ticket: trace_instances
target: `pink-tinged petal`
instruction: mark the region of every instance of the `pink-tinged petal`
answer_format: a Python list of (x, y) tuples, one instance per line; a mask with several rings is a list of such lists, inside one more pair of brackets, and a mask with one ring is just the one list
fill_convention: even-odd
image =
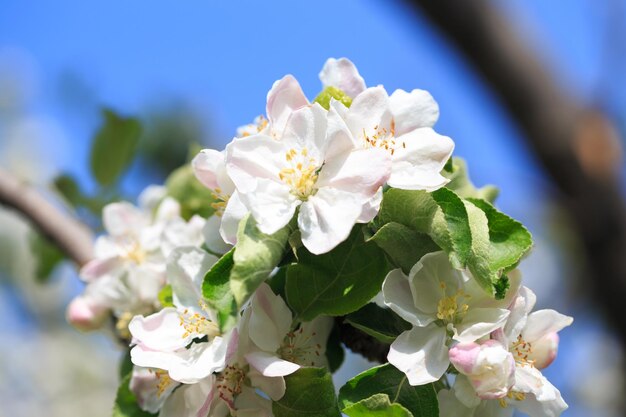
[(110, 310), (106, 307), (98, 304), (93, 300), (87, 297), (80, 296), (73, 299), (68, 306), (66, 312), (66, 318), (69, 323), (76, 328), (83, 331), (89, 331), (97, 329), (101, 327), (109, 316)]
[(292, 315), (284, 300), (279, 296), (274, 294), (268, 285), (263, 282), (255, 292), (251, 302), (251, 311), (249, 333), (251, 339), (261, 350), (274, 353), (279, 349), (291, 327)]
[(293, 217), (296, 209), (301, 202), (291, 193), (289, 188), (285, 185), (274, 181), (259, 179), (257, 188), (254, 192), (247, 194), (240, 194), (241, 201), (251, 213), (255, 220), (260, 231), (266, 234), (273, 234), (288, 224)]
[(202, 285), (204, 276), (217, 260), (215, 256), (209, 254), (200, 248), (194, 247), (179, 247), (173, 251), (168, 260), (167, 271), (167, 278), (172, 287), (174, 300), (174, 304), (179, 307), (192, 309), (199, 308), (200, 302), (203, 298), (202, 293)]
[(237, 240), (237, 232), (240, 221), (244, 218), (249, 211), (240, 199), (239, 193), (235, 191), (230, 197), (221, 219), (220, 234), (223, 240), (230, 245), (235, 245)]
[(267, 179), (280, 182), (279, 173), (285, 166), (286, 153), (290, 150), (283, 143), (268, 136), (259, 134), (250, 136), (242, 139), (237, 139), (226, 146), (226, 167), (228, 174), (234, 183), (237, 189), (241, 193), (245, 193), (253, 191), (257, 188), (257, 179)]
[(390, 109), (395, 122), (395, 132), (396, 136), (400, 136), (413, 130), (424, 127), (433, 127), (439, 116), (439, 107), (429, 92), (424, 90), (414, 89), (410, 93), (403, 90), (396, 90), (390, 97)]
[(392, 171), (388, 183), (392, 187), (401, 189), (433, 191), (444, 186), (449, 180), (440, 174), (442, 169), (454, 150), (454, 142), (448, 137), (440, 135), (430, 128), (419, 128), (397, 138), (396, 142), (402, 144), (397, 147), (393, 156)]
[(444, 374), (450, 363), (448, 357), (448, 350), (445, 344), (447, 339), (446, 329), (433, 324), (426, 327), (416, 327), (401, 334), (392, 344), (387, 358), (390, 363), (406, 374), (409, 384), (413, 386), (426, 384), (436, 381)]
[(345, 118), (348, 112), (348, 108), (340, 102), (331, 98), (330, 107), (327, 116), (327, 121), (326, 144), (324, 152), (324, 159), (329, 160), (344, 155), (354, 149), (362, 147), (362, 143), (355, 138), (346, 123)]
[(203, 185), (212, 190), (220, 188), (220, 183), (225, 182), (222, 177), (226, 177), (225, 172), (225, 156), (223, 152), (211, 149), (204, 149), (194, 157), (191, 163), (195, 176)]
[(105, 275), (114, 274), (123, 264), (122, 260), (118, 257), (110, 257), (112, 258), (96, 259), (91, 260), (80, 269), (79, 274), (82, 280), (86, 282), (92, 282)]
[(532, 342), (532, 349), (528, 356), (528, 360), (532, 362), (537, 369), (544, 369), (550, 365), (555, 360), (558, 353), (559, 339), (558, 333), (554, 332), (553, 333), (549, 333), (541, 338)]
[(572, 324), (573, 322), (573, 318), (559, 313), (554, 310), (539, 310), (528, 315), (526, 325), (522, 331), (522, 338), (526, 341), (531, 343), (539, 339), (552, 333), (555, 333)]
[(132, 233), (146, 226), (148, 222), (147, 216), (141, 211), (130, 203), (124, 202), (117, 202), (106, 205), (103, 209), (103, 225), (107, 232), (112, 236), (120, 236)]
[(388, 273), (382, 286), (382, 292), (386, 306), (387, 306), (405, 320), (416, 326), (427, 326), (435, 320), (434, 316), (424, 314), (415, 307), (408, 278), (404, 275), (401, 269), (395, 269)]
[(467, 375), (472, 373), (479, 353), (481, 348), (479, 344), (472, 342), (468, 343), (460, 343), (453, 347), (449, 351), (449, 357), (450, 361), (459, 372)]
[(270, 397), (272, 400), (277, 401), (283, 397), (286, 389), (284, 378), (280, 376), (276, 377), (267, 377), (252, 367), (247, 375), (250, 381), (251, 386), (259, 389)]
[(269, 121), (274, 131), (280, 136), (282, 133), (289, 117), (293, 111), (302, 107), (308, 105), (308, 101), (303, 92), (297, 80), (291, 75), (287, 75), (274, 83), (267, 96), (267, 106), (266, 110)]
[(535, 294), (528, 287), (521, 287), (508, 308), (511, 312), (504, 327), (494, 333), (494, 338), (496, 338), (504, 344), (507, 345), (516, 340), (526, 325), (528, 315), (534, 307), (536, 300)]
[(567, 404), (564, 402), (558, 389), (551, 384), (536, 368), (530, 366), (516, 367), (516, 381), (513, 390), (527, 394), (523, 401), (512, 401), (511, 404), (521, 411), (529, 415), (541, 417), (557, 417), (568, 408)]
[(283, 144), (286, 148), (292, 148), (297, 150), (306, 148), (310, 157), (321, 162), (325, 145), (327, 126), (327, 111), (317, 103), (312, 104), (314, 105), (304, 107), (294, 111), (288, 119), (284, 132), (280, 139)]
[(325, 87), (331, 86), (339, 89), (351, 97), (355, 97), (363, 91), (365, 90), (366, 86), (356, 67), (351, 61), (346, 58), (334, 59), (336, 58), (329, 58), (325, 63), (323, 68), (319, 74), (319, 77)]
[(231, 244), (225, 242), (221, 235), (220, 230), (222, 223), (222, 218), (214, 215), (207, 219), (203, 229), (204, 240), (207, 247), (212, 253), (223, 254), (227, 252), (232, 248)]
[[(136, 316), (129, 322), (129, 330), (135, 340), (141, 343), (145, 348), (157, 351), (172, 351), (186, 347), (198, 334), (190, 334), (186, 335), (187, 331), (180, 323), (180, 316), (176, 309), (171, 307), (167, 307), (162, 310), (147, 317), (141, 316)], [(142, 366), (150, 367), (153, 365), (148, 365), (136, 364)]]
[(176, 381), (165, 380), (159, 377), (157, 373), (153, 370), (135, 366), (132, 372), (129, 387), (135, 396), (138, 404), (141, 409), (152, 413), (157, 413), (162, 407), (164, 403), (172, 392), (179, 385)]
[(361, 194), (368, 200), (375, 196), (377, 192), (388, 179), (391, 172), (391, 158), (388, 152), (380, 149), (361, 149), (345, 154), (341, 158), (337, 157), (330, 159), (326, 159), (323, 167), (319, 175), (317, 185), (320, 187), (330, 187), (349, 192)]
[(223, 338), (218, 336), (213, 338), (208, 342), (192, 344), (188, 349), (178, 351), (177, 354), (182, 361), (172, 366), (168, 369), (170, 377), (175, 380), (184, 383), (193, 384), (211, 375), (224, 369), (228, 342)]
[(300, 365), (287, 361), (267, 352), (255, 351), (244, 355), (249, 364), (266, 377), (274, 377), (290, 375), (299, 369)]
[(319, 254), (328, 252), (346, 239), (361, 214), (364, 202), (363, 198), (349, 192), (331, 188), (322, 188), (301, 205), (298, 217), (298, 224), (304, 246), (312, 253)]
[(365, 139), (364, 134), (368, 136), (374, 136), (379, 128), (386, 128), (391, 125), (391, 114), (389, 110), (389, 98), (386, 92), (382, 86), (367, 88), (355, 98), (351, 106), (347, 115), (346, 122), (353, 135), (363, 142)]
[(456, 333), (454, 339), (460, 342), (472, 342), (477, 340), (503, 326), (510, 313), (509, 310), (504, 309), (482, 308), (475, 308), (467, 311), (461, 323), (456, 326)]

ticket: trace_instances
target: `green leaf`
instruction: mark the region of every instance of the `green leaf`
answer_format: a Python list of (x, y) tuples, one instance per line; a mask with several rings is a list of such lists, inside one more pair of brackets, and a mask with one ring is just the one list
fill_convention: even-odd
[(478, 189), (471, 181), (467, 170), (466, 163), (462, 158), (455, 157), (450, 159), (446, 165), (446, 168), (442, 174), (451, 180), (446, 186), (446, 187), (452, 190), (458, 195), (463, 198), (479, 198), (493, 203), (499, 194), (498, 188), (492, 185), (488, 185)]
[(63, 252), (53, 243), (45, 237), (37, 233), (33, 232), (30, 236), (30, 247), (36, 263), (35, 274), (35, 278), (38, 283), (44, 283), (48, 282), (56, 266), (65, 259)]
[(133, 365), (130, 352), (130, 348), (128, 348), (125, 353), (120, 362), (119, 367), (119, 375), (120, 379), (124, 379), (125, 376), (131, 373), (133, 369)]
[(341, 343), (340, 336), (339, 328), (335, 322), (329, 336), (327, 341), (326, 352), (328, 363), (329, 370), (334, 373), (342, 364), (345, 358), (345, 351)]
[(112, 417), (151, 417), (156, 415), (141, 410), (138, 405), (134, 394), (130, 391), (129, 384), (132, 373), (128, 373), (122, 380), (117, 392), (115, 403), (113, 408)]
[(230, 289), (230, 275), (234, 265), (233, 257), (235, 249), (233, 248), (218, 260), (205, 275), (202, 286), (203, 295), (208, 305), (217, 312), (219, 326), (222, 333), (230, 329), (236, 324), (237, 306), (233, 295)]
[(103, 109), (104, 123), (95, 136), (92, 144), (90, 157), (92, 174), (101, 186), (110, 186), (116, 183), (119, 178), (128, 167), (134, 156), (141, 133), (141, 127), (138, 121), (132, 118), (124, 118), (118, 115), (109, 109)]
[(380, 307), (374, 303), (369, 303), (360, 309), (346, 316), (345, 321), (356, 328), (384, 343), (390, 344), (403, 332), (410, 329), (413, 326), (389, 309)]
[(56, 177), (53, 181), (53, 186), (61, 195), (72, 207), (76, 207), (82, 204), (84, 197), (79, 185), (73, 177), (67, 174), (63, 174)]
[(428, 253), (441, 250), (428, 235), (413, 230), (399, 223), (391, 222), (381, 227), (370, 240), (374, 241), (379, 247), (385, 251), (395, 266), (400, 267), (406, 275), (408, 274), (413, 266), (420, 260), (422, 256)]
[(287, 272), (286, 293), (288, 302), (300, 320), (309, 321), (320, 315), (343, 315), (355, 311), (364, 305), (380, 291), (382, 283), (389, 269), (383, 252), (375, 243), (364, 241), (361, 226), (356, 226), (346, 240), (328, 253), (317, 256), (313, 255), (303, 248), (298, 251), (298, 263), (289, 266)]
[(391, 402), (387, 394), (377, 394), (353, 404), (343, 410), (343, 413), (351, 417), (413, 417), (412, 413), (400, 404)]
[(390, 364), (385, 364), (368, 370), (351, 379), (339, 390), (339, 400), (340, 408), (344, 411), (362, 400), (378, 394), (386, 394), (392, 403), (398, 403), (408, 410), (415, 417), (438, 417), (439, 413), (436, 392), (432, 384), (417, 386), (410, 386), (405, 375)]
[(171, 285), (167, 284), (169, 285), (165, 285), (159, 292), (158, 295), (158, 299), (160, 303), (163, 308), (168, 307), (173, 307), (173, 294)]
[(230, 287), (239, 308), (245, 303), (262, 282), (266, 280), (275, 267), (279, 264), (283, 256), (288, 239), (292, 231), (292, 224), (288, 225), (272, 235), (268, 235), (259, 231), (253, 217), (249, 214), (240, 222), (237, 237), (237, 244), (234, 250), (233, 260), (234, 264), (230, 277)]
[(300, 417), (304, 416), (319, 417), (340, 417), (341, 415), (337, 405), (335, 391), (330, 373), (324, 368), (301, 368), (296, 372), (285, 377), (286, 389), (285, 395), (278, 401), (273, 402), (272, 409), (275, 417)]
[(348, 107), (352, 104), (352, 98), (347, 95), (341, 90), (335, 87), (329, 86), (324, 89), (314, 100), (327, 110), (329, 110), (330, 106), (330, 102), (332, 98), (336, 99)]
[(181, 216), (188, 221), (194, 215), (198, 215), (204, 218), (210, 217), (214, 212), (213, 204), (216, 202), (211, 191), (198, 181), (193, 172), (191, 165), (187, 164), (172, 172), (166, 181), (167, 194), (179, 202), (181, 206)]

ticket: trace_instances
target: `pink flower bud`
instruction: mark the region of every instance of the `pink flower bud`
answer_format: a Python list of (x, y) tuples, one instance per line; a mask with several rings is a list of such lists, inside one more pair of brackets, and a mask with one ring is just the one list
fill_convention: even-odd
[(532, 343), (532, 349), (528, 356), (529, 361), (533, 361), (534, 366), (538, 369), (543, 369), (549, 366), (555, 359), (558, 353), (559, 337), (557, 332), (551, 332)]
[(66, 311), (66, 317), (68, 322), (78, 329), (84, 331), (89, 331), (97, 329), (101, 327), (108, 315), (109, 311), (105, 308), (94, 304), (86, 297), (79, 296), (73, 299), (70, 303)]
[(450, 349), (449, 354), (450, 361), (460, 373), (466, 375), (475, 390), (478, 397), (482, 399), (497, 399), (505, 396), (514, 383), (515, 362), (513, 356), (502, 344), (495, 340), (488, 340), (481, 343), (465, 343), (459, 344)]

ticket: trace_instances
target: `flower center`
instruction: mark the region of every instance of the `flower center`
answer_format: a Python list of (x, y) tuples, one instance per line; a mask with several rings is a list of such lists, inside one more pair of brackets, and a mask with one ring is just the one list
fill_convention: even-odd
[(462, 301), (469, 299), (469, 295), (464, 293), (462, 290), (458, 290), (453, 296), (447, 296), (446, 291), (446, 284), (442, 282), (440, 286), (443, 292), (443, 297), (439, 300), (437, 308), (437, 318), (447, 323), (455, 323), (461, 320), (467, 312), (469, 308), (468, 304), (467, 304)]
[(514, 400), (521, 401), (525, 400), (526, 396), (526, 394), (521, 392), (513, 391), (509, 391), (505, 397), (498, 399), (499, 403), (502, 408), (506, 408), (508, 405), (508, 400)]
[(510, 344), (510, 350), (513, 355), (516, 362), (517, 363), (523, 366), (525, 365), (534, 366), (535, 361), (529, 358), (533, 351), (532, 344), (524, 340), (520, 334), (516, 341)]
[(235, 409), (234, 398), (241, 393), (243, 384), (245, 379), (245, 372), (240, 368), (238, 366), (228, 365), (223, 371), (218, 374), (216, 381), (216, 385), (219, 397), (226, 402), (231, 409)]
[(180, 326), (184, 328), (185, 332), (182, 336), (183, 339), (192, 334), (201, 334), (213, 337), (220, 334), (218, 326), (213, 322), (203, 315), (197, 312), (191, 312), (186, 308), (179, 317), (180, 322)]
[(313, 337), (316, 336), (316, 332), (313, 332), (309, 335), (304, 334), (304, 330), (301, 326), (298, 330), (287, 333), (278, 353), (280, 357), (288, 361), (304, 366), (315, 366), (316, 361), (315, 359), (320, 356), (321, 345), (317, 344), (313, 344)]
[(220, 188), (215, 188), (212, 192), (212, 196), (215, 201), (210, 205), (214, 210), (214, 214), (219, 217), (222, 217), (228, 202), (230, 198), (230, 195), (224, 194)]
[(381, 127), (378, 125), (374, 126), (373, 133), (369, 135), (366, 132), (363, 128), (363, 137), (366, 147), (371, 148), (378, 148), (386, 150), (392, 155), (394, 155), (395, 151), (398, 147), (406, 148), (406, 142), (397, 142), (395, 139), (395, 122), (392, 118), (389, 129), (385, 127)]
[(154, 370), (157, 381), (157, 396), (161, 396), (173, 382), (169, 375), (167, 371), (159, 369)]
[(133, 239), (124, 246), (126, 246), (124, 252), (125, 253), (121, 256), (125, 259), (135, 263), (140, 264), (144, 262), (147, 256), (145, 251), (135, 239)]
[[(264, 115), (259, 115), (252, 124), (246, 126), (245, 130), (241, 133), (241, 137), (247, 137), (254, 133), (259, 133), (267, 127), (269, 123), (268, 119), (263, 116)], [(256, 132), (253, 131), (256, 130)]]
[(290, 149), (285, 155), (286, 160), (289, 164), (289, 166), (280, 170), (279, 175), (280, 180), (290, 187), (291, 193), (304, 202), (317, 191), (315, 185), (318, 178), (318, 165), (314, 158), (309, 157), (307, 148), (302, 148), (300, 152), (294, 149)]

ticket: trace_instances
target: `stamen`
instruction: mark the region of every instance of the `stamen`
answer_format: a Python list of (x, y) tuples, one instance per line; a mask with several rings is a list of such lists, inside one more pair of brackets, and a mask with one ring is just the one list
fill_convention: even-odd
[(308, 157), (309, 154), (308, 149), (304, 148), (298, 153), (295, 149), (290, 149), (285, 155), (286, 160), (291, 163), (291, 167), (286, 167), (280, 170), (278, 175), (280, 180), (286, 184), (291, 188), (291, 192), (302, 201), (306, 201), (310, 195), (313, 195), (316, 191), (315, 185), (318, 177), (318, 165), (315, 159)]

